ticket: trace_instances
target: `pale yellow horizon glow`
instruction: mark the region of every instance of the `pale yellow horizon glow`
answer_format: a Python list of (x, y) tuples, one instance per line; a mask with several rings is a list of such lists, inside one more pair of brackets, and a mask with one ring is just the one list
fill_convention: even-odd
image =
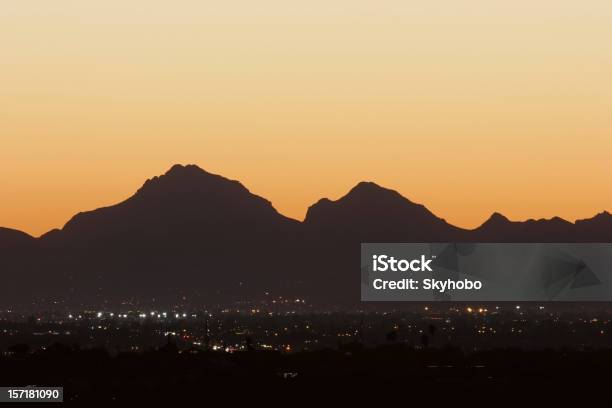
[(496, 210), (515, 220), (559, 216), (572, 221), (612, 209), (612, 113), (612, 2), (600, 0), (521, 0), (506, 2), (483, 0), (417, 2), (389, 0), (238, 1), (154, 0), (20, 0), (0, 6), (0, 226), (14, 228), (36, 235), (61, 226), (75, 213), (117, 203), (132, 195), (146, 179), (163, 173), (175, 163), (194, 163), (208, 171), (241, 181), (249, 190), (270, 200), (282, 214), (302, 220), (308, 207), (322, 197), (339, 198), (358, 182), (366, 179), (396, 190), (457, 226), (473, 228)]

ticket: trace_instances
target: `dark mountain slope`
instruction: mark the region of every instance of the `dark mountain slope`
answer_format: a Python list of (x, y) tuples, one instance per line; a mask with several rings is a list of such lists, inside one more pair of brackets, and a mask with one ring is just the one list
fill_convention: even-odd
[(441, 242), (465, 240), (467, 231), (453, 226), (433, 214), (422, 205), (413, 203), (393, 190), (387, 189), (370, 182), (362, 182), (350, 190), (348, 194), (336, 201), (323, 199), (309, 208), (304, 223), (305, 236), (309, 252), (316, 255), (309, 259), (310, 293), (314, 293), (324, 301), (330, 299), (341, 304), (358, 304), (360, 297), (360, 243), (365, 242)]
[(381, 187), (371, 182), (361, 182), (350, 190), (348, 194), (336, 201), (323, 199), (309, 208), (304, 223), (307, 230), (312, 233), (325, 233), (337, 236), (344, 236), (352, 242), (396, 242), (455, 240), (463, 237), (465, 231), (449, 224), (444, 220), (437, 217), (421, 204), (415, 204), (395, 191)]
[(577, 220), (575, 224), (576, 228), (576, 234), (585, 242), (612, 242), (612, 214), (606, 211), (600, 213), (589, 219)]
[(252, 194), (238, 182), (208, 173), (196, 166), (184, 166), (176, 165), (162, 176), (148, 180), (134, 196), (116, 205), (77, 214), (61, 229), (46, 234), (40, 239), (39, 272), (48, 271), (57, 279), (53, 282), (45, 281), (44, 295), (96, 303), (134, 297), (141, 299), (192, 299), (200, 296), (208, 300), (234, 299), (255, 293), (260, 294), (273, 287), (285, 288), (286, 281), (276, 266), (262, 267), (267, 262), (269, 253), (278, 251), (286, 258), (299, 246), (295, 244), (299, 231), (299, 222), (280, 215), (267, 200)]
[(299, 295), (320, 304), (354, 305), (359, 302), (360, 242), (612, 242), (612, 215), (604, 211), (592, 218), (571, 223), (559, 218), (514, 222), (497, 213), (475, 230), (466, 230), (450, 225), (423, 206), (412, 202), (396, 192), (369, 182), (361, 182), (338, 200), (323, 199), (310, 207), (302, 224), (279, 214), (267, 200), (251, 193), (240, 183), (205, 171), (194, 165), (176, 165), (163, 175), (149, 180), (131, 197), (116, 205), (77, 214), (61, 229), (53, 230), (37, 239), (15, 230), (0, 228), (0, 271), (5, 283), (0, 289), (0, 300), (4, 305), (25, 304), (55, 304), (116, 305), (134, 298), (141, 302), (167, 305), (182, 302), (195, 305), (218, 303), (228, 304), (241, 299), (262, 299), (265, 292), (284, 296)]

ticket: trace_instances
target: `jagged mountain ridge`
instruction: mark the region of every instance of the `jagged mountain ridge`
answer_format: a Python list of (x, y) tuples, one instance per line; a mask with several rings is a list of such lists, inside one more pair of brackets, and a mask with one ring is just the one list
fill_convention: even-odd
[[(358, 286), (343, 289), (342, 284), (353, 281), (358, 285), (359, 242), (612, 242), (612, 215), (604, 211), (592, 218), (572, 223), (558, 218), (513, 222), (497, 212), (476, 229), (468, 230), (454, 226), (396, 192), (369, 182), (361, 182), (338, 200), (322, 199), (310, 207), (303, 222), (288, 218), (277, 212), (269, 201), (252, 193), (238, 182), (205, 171), (194, 165), (176, 165), (163, 175), (148, 180), (133, 196), (118, 204), (77, 214), (62, 228), (36, 238), (14, 230), (0, 229), (0, 273), (13, 277), (3, 289), (2, 299), (16, 301), (31, 298), (47, 300), (66, 299), (82, 302), (111, 302), (131, 297), (139, 299), (177, 297), (205, 302), (258, 296), (266, 292), (301, 293), (333, 302), (346, 295), (352, 301), (358, 301)], [(321, 279), (326, 279), (331, 283), (321, 288)]]

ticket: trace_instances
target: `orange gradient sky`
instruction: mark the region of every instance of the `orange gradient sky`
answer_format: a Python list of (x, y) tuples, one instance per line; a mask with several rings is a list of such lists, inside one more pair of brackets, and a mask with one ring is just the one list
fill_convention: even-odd
[(18, 0), (0, 6), (0, 224), (36, 235), (62, 225), (76, 212), (113, 204), (130, 196), (147, 178), (164, 173), (173, 163), (194, 163), (207, 170), (241, 181), (253, 192), (269, 199), (281, 213), (302, 220), (308, 206), (322, 197), (338, 198), (360, 180), (370, 180), (398, 191), (456, 225), (474, 228), (496, 210), (514, 219), (560, 216), (570, 220), (589, 217), (602, 210), (612, 210), (612, 3), (608, 0), (425, 1), (363, 0), (260, 1), (146, 0)]

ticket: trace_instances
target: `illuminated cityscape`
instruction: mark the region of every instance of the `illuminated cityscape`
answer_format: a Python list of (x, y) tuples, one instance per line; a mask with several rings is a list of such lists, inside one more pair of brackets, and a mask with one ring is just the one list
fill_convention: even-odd
[(16, 344), (27, 344), (34, 351), (45, 348), (54, 343), (75, 344), (84, 349), (102, 348), (112, 352), (140, 352), (159, 349), (168, 343), (170, 337), (180, 352), (234, 352), (250, 350), (269, 350), (287, 352), (340, 349), (349, 345), (375, 347), (387, 344), (402, 344), (416, 349), (427, 348), (457, 347), (467, 352), (509, 347), (536, 349), (571, 347), (579, 349), (603, 348), (610, 344), (612, 313), (594, 306), (582, 305), (570, 309), (565, 305), (511, 305), (451, 305), (441, 304), (409, 306), (393, 311), (366, 310), (349, 312), (316, 310), (302, 299), (288, 301), (281, 298), (269, 305), (238, 304), (231, 307), (194, 310), (174, 308), (166, 310), (79, 310), (26, 314), (5, 310), (0, 313), (0, 346), (5, 354)]

